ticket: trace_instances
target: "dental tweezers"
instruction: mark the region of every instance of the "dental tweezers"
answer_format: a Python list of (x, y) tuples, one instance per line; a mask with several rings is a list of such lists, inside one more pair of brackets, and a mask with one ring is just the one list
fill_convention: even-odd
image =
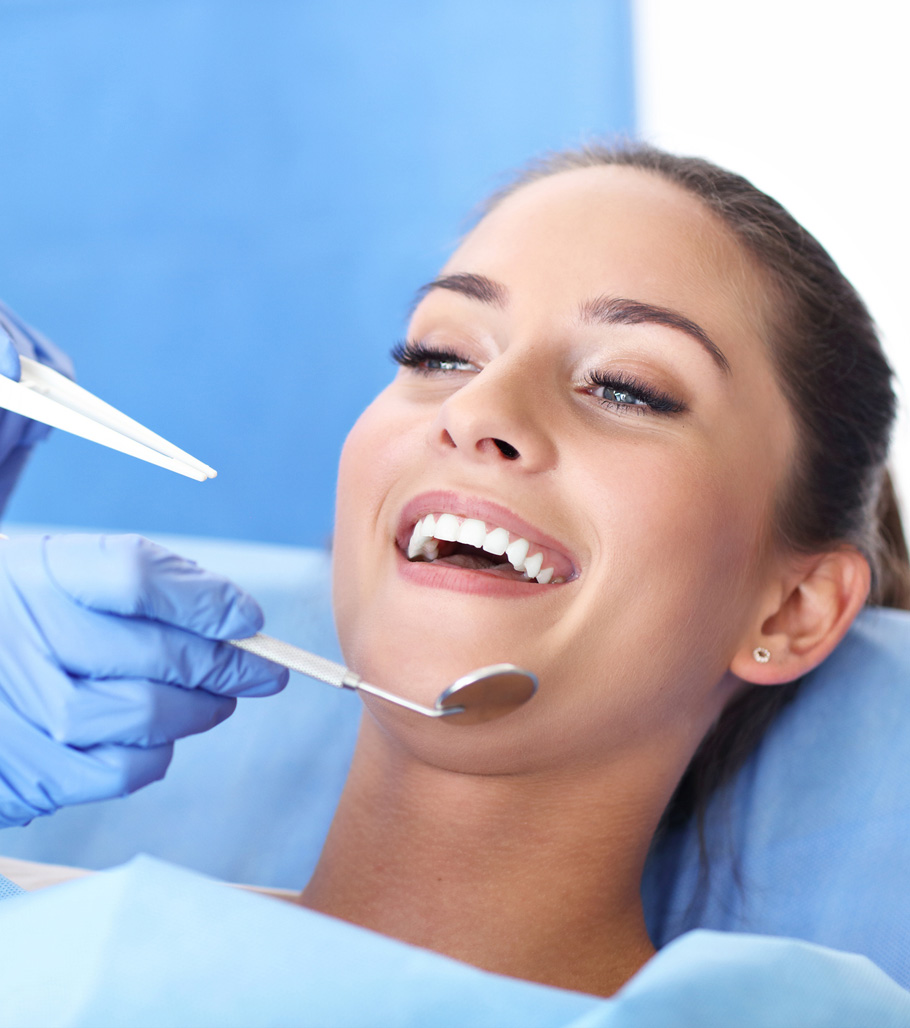
[(0, 374), (0, 407), (23, 416), (98, 443), (198, 481), (215, 478), (216, 471), (52, 369), (32, 359), (20, 356), (21, 376), (17, 382)]

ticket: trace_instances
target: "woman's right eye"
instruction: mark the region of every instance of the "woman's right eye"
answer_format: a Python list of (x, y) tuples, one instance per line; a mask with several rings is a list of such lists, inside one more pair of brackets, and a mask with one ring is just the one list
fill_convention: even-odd
[(466, 358), (456, 353), (417, 342), (396, 343), (391, 352), (392, 359), (400, 365), (426, 374), (477, 370), (475, 365)]

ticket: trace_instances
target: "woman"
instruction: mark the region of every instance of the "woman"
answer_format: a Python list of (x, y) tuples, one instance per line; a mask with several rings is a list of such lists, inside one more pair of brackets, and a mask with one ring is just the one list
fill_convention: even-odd
[(499, 721), (467, 728), (427, 719), (370, 698), (351, 772), (319, 865), (301, 897), (303, 905), (502, 974), (603, 996), (611, 995), (653, 956), (638, 894), (645, 857), (661, 822), (699, 805), (800, 678), (833, 651), (866, 600), (902, 603), (908, 568), (883, 466), (895, 407), (890, 374), (865, 308), (825, 253), (782, 209), (743, 180), (706, 163), (639, 148), (591, 149), (547, 159), (497, 198), (419, 299), (406, 342), (395, 349), (399, 375), (358, 420), (341, 455), (334, 554), (336, 616), (346, 661), (367, 679), (425, 703), (470, 668), (508, 660), (536, 671), (542, 684), (534, 701)]
[[(656, 829), (696, 752), (731, 755), (780, 700), (782, 689), (826, 659), (870, 595), (893, 603), (905, 596), (899, 520), (889, 511), (886, 532), (875, 519), (880, 497), (891, 499), (883, 467), (894, 409), (891, 376), (866, 310), (824, 251), (779, 206), (743, 180), (701, 161), (675, 158), (647, 148), (589, 149), (544, 160), (495, 201), (419, 299), (406, 342), (394, 350), (400, 373), (354, 426), (341, 456), (335, 546), (335, 611), (346, 660), (366, 678), (425, 702), (466, 669), (505, 660), (536, 670), (542, 686), (535, 700), (508, 718), (469, 729), (436, 723), (369, 699), (353, 766), (318, 868), (301, 899), (310, 907), (499, 973), (603, 995), (613, 993), (653, 955), (638, 896), (642, 869)], [(704, 777), (697, 760), (688, 777)]]

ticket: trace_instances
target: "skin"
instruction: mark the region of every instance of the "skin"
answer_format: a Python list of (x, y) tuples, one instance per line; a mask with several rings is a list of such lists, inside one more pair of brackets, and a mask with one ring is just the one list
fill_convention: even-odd
[[(404, 369), (358, 420), (345, 445), (339, 473), (335, 552), (335, 611), (346, 661), (368, 680), (429, 705), (444, 686), (472, 668), (507, 660), (535, 670), (542, 685), (533, 701), (504, 719), (468, 728), (432, 721), (374, 700), (368, 702), (353, 767), (318, 868), (301, 898), (305, 905), (497, 972), (602, 995), (614, 993), (652, 954), (639, 896), (642, 868), (658, 820), (701, 738), (744, 683), (779, 684), (819, 664), (844, 633), (868, 591), (868, 567), (848, 546), (810, 557), (780, 553), (771, 540), (774, 504), (796, 452), (794, 421), (775, 379), (765, 340), (775, 313), (771, 289), (729, 232), (696, 198), (649, 172), (609, 166), (565, 172), (523, 187), (500, 204), (466, 238), (440, 274), (484, 276), (503, 287), (495, 304), (450, 288), (430, 289), (413, 314), (408, 337), (461, 358), (447, 371)], [(577, 577), (563, 585), (529, 585), (513, 596), (453, 587), (425, 568), (404, 575), (396, 535), (404, 506), (417, 495), (437, 489), (501, 504), (555, 540), (576, 565)], [(691, 333), (659, 323), (607, 324), (579, 316), (584, 305), (602, 297), (631, 299), (672, 309), (698, 325), (725, 357), (728, 369)], [(669, 413), (604, 397), (589, 375), (618, 372), (663, 394), (684, 409)], [(767, 666), (751, 658), (756, 645), (772, 650)], [(509, 461), (494, 440), (506, 441), (520, 456)]]

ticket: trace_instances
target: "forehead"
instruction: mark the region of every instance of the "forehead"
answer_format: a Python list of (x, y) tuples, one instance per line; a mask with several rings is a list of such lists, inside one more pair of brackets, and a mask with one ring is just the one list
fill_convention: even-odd
[(706, 321), (718, 335), (765, 336), (770, 295), (762, 274), (724, 223), (695, 196), (655, 173), (617, 165), (560, 172), (522, 187), (507, 197), (474, 228), (447, 262), (443, 273), (464, 272), (483, 274), (503, 283), (515, 298), (561, 313), (603, 293), (671, 307), (702, 323)]

